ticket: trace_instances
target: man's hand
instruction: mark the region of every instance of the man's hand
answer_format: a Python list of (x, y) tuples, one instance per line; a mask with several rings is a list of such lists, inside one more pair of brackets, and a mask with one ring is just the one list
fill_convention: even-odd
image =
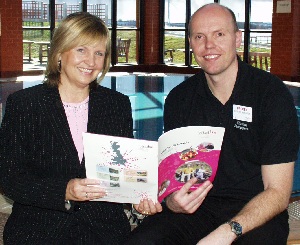
[(166, 198), (166, 203), (169, 209), (176, 213), (180, 213), (191, 214), (195, 212), (199, 207), (213, 186), (211, 182), (210, 181), (206, 181), (197, 189), (193, 191), (190, 191), (190, 188), (197, 182), (197, 178), (191, 178), (180, 190), (173, 193)]

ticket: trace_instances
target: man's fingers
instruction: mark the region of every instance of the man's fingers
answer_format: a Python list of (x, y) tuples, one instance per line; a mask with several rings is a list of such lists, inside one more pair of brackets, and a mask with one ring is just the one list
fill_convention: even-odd
[(189, 192), (191, 187), (197, 182), (197, 178), (195, 177), (191, 179), (185, 183), (182, 187), (179, 192), (181, 192), (185, 194), (185, 193)]

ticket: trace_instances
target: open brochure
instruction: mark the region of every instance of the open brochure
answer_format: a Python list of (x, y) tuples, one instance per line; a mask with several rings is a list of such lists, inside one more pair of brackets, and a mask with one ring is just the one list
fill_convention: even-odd
[(175, 191), (180, 189), (187, 181), (193, 177), (197, 177), (199, 181), (190, 189), (192, 190), (198, 187), (206, 180), (213, 182), (218, 168), (219, 157), (225, 129), (221, 127), (197, 126), (189, 126), (172, 130), (165, 133), (157, 141), (151, 141), (119, 137), (86, 133), (83, 134), (84, 151), (87, 177), (101, 180), (101, 186), (107, 189), (107, 196), (95, 200), (125, 203), (139, 203), (141, 199), (147, 198), (161, 202), (166, 196)]

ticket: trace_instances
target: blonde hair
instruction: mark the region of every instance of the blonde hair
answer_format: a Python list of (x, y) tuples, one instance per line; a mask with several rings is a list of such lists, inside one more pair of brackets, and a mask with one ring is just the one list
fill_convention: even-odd
[(85, 12), (77, 12), (69, 15), (60, 23), (59, 27), (55, 31), (51, 43), (49, 52), (48, 61), (45, 73), (45, 79), (44, 83), (48, 84), (50, 86), (57, 86), (60, 82), (60, 68), (59, 55), (74, 48), (74, 47), (84, 45), (93, 44), (100, 41), (106, 43), (106, 51), (104, 61), (104, 65), (103, 70), (98, 80), (93, 81), (89, 86), (94, 86), (103, 79), (105, 75), (108, 71), (110, 67), (111, 44), (110, 40), (109, 31), (104, 22), (99, 18), (89, 13)]

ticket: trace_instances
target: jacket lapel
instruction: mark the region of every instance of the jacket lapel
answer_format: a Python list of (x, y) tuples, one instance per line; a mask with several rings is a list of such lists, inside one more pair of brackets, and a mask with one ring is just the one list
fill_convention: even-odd
[(79, 164), (78, 154), (72, 138), (71, 132), (69, 126), (60, 96), (57, 88), (50, 88), (45, 85), (45, 91), (42, 102), (42, 108), (46, 108), (43, 110), (45, 118), (47, 118), (48, 126), (51, 127), (57, 139), (61, 144), (61, 149), (64, 153), (72, 158), (74, 158), (74, 162)]
[(105, 114), (104, 116), (105, 109), (108, 103), (106, 102), (107, 98), (107, 96), (103, 92), (100, 85), (99, 87), (98, 85), (98, 89), (92, 89), (90, 93), (89, 106), (88, 124), (87, 131), (93, 133), (99, 133), (97, 134), (103, 133), (105, 129), (100, 127), (99, 125), (103, 125), (102, 120), (105, 120)]

